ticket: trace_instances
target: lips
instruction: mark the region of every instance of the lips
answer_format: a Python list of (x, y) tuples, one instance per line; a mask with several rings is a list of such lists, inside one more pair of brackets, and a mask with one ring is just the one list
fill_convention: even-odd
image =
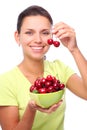
[(43, 46), (32, 46), (30, 47), (34, 50), (40, 50), (44, 48)]

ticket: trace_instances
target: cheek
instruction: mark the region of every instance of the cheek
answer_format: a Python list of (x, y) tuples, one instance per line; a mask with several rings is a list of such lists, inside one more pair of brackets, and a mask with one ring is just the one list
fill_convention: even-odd
[(23, 36), (20, 40), (20, 43), (23, 45), (29, 45), (31, 41), (31, 39), (27, 38), (23, 38)]
[(45, 53), (47, 53), (50, 47), (50, 45), (47, 45), (45, 48)]
[(48, 41), (49, 38), (43, 38), (42, 41), (43, 44), (47, 46), (45, 47), (48, 48), (48, 44), (49, 45), (47, 41)]
[(42, 41), (43, 39), (43, 43), (48, 44), (48, 39), (52, 38), (52, 35), (48, 35), (50, 36), (43, 37)]

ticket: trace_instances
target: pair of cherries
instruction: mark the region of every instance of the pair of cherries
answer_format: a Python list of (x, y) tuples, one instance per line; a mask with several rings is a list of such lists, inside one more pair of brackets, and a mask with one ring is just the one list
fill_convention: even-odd
[(52, 44), (56, 47), (59, 47), (60, 46), (60, 42), (59, 41), (55, 41), (52, 39), (48, 39), (47, 41), (49, 45), (53, 45)]

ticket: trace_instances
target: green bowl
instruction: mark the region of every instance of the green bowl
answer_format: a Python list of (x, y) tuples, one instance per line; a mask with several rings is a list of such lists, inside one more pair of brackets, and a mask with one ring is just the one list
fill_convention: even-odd
[(36, 104), (44, 108), (47, 108), (53, 105), (54, 104), (58, 103), (63, 97), (64, 93), (64, 89), (62, 90), (58, 90), (60, 91), (50, 93), (40, 94), (30, 92), (29, 95), (30, 93), (30, 98), (36, 102)]

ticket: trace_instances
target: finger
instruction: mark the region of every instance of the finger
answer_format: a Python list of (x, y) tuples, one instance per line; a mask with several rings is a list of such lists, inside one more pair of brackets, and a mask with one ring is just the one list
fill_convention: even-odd
[(60, 101), (52, 106), (53, 110), (55, 108), (57, 108), (62, 104), (63, 100), (60, 100)]
[(61, 104), (63, 101), (64, 100), (60, 100), (57, 104), (55, 104), (52, 106), (48, 108), (43, 108), (37, 105), (36, 104), (36, 109), (42, 112), (50, 114), (51, 113), (57, 109)]
[(75, 30), (68, 25), (62, 22), (57, 24), (53, 27), (52, 32), (53, 34), (62, 33), (64, 31), (73, 31)]
[(36, 105), (34, 101), (32, 99), (29, 103), (29, 105), (32, 109), (36, 109)]
[(75, 37), (75, 32), (72, 31), (74, 30), (68, 29), (70, 30), (66, 29), (68, 30), (63, 29), (65, 30), (61, 30), (59, 33), (55, 34), (57, 38), (58, 37), (60, 39), (62, 39), (68, 37)]
[(61, 104), (62, 104), (63, 100), (60, 100), (60, 101), (52, 106), (48, 109), (48, 112), (51, 113), (54, 111), (56, 111)]

